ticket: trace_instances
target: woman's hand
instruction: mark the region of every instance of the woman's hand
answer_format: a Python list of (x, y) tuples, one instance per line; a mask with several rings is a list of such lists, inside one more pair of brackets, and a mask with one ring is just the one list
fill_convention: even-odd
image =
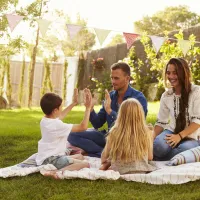
[(164, 139), (168, 142), (165, 143), (169, 144), (172, 148), (175, 148), (177, 144), (181, 141), (181, 139), (179, 135), (180, 134), (166, 134), (166, 138)]

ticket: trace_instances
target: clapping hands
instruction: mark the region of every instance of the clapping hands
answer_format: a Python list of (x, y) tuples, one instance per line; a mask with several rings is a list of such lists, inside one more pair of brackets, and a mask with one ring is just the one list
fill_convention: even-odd
[(72, 99), (72, 103), (74, 106), (78, 104), (78, 89), (76, 88), (75, 87), (74, 92)]
[(91, 93), (89, 89), (85, 88), (83, 92), (84, 92), (84, 103), (85, 107), (91, 109), (92, 105), (92, 97)]
[(108, 91), (106, 88), (105, 92), (105, 96), (104, 107), (107, 113), (110, 114), (112, 112), (111, 105), (111, 99)]

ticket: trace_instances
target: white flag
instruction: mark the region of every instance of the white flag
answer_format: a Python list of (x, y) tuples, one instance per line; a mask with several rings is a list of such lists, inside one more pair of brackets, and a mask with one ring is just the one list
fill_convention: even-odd
[(95, 28), (94, 29), (95, 31), (100, 44), (101, 46), (105, 40), (110, 32), (110, 30), (101, 29)]
[(152, 41), (153, 46), (157, 54), (158, 52), (160, 49), (160, 48), (164, 42), (165, 40), (165, 38), (164, 37), (154, 36), (150, 36), (150, 37)]
[(44, 37), (47, 31), (49, 26), (51, 23), (52, 22), (45, 19), (38, 19), (37, 21), (39, 28), (40, 31), (42, 35), (42, 37)]
[(185, 56), (190, 48), (191, 46), (191, 44), (189, 40), (179, 40), (178, 43), (178, 45), (182, 51), (184, 55)]

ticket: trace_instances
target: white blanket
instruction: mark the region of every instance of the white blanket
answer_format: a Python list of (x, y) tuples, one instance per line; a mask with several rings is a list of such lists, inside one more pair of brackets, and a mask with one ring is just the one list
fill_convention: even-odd
[[(166, 162), (156, 162), (156, 164), (160, 169), (147, 174), (132, 174), (120, 175), (119, 173), (112, 170), (103, 171), (98, 169), (100, 166), (100, 159), (96, 158), (86, 157), (90, 164), (91, 168), (85, 168), (78, 171), (65, 171), (62, 175), (60, 172), (59, 177), (62, 179), (66, 179), (79, 178), (92, 180), (103, 179), (108, 179), (112, 180), (123, 179), (127, 181), (132, 181), (149, 183), (154, 184), (169, 184), (167, 183), (176, 184), (180, 184), (185, 183), (191, 181), (200, 180), (200, 162), (186, 164), (175, 166), (165, 166)], [(24, 168), (16, 166), (9, 167), (0, 169), (0, 177), (4, 178), (16, 176), (25, 176), (32, 173), (39, 172), (42, 174), (49, 170), (55, 169), (55, 166), (48, 164), (50, 165), (45, 165), (37, 167), (28, 167)]]

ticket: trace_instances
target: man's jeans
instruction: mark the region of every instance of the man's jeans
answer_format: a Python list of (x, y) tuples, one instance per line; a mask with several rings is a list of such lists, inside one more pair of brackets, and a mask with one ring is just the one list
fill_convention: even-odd
[(73, 132), (68, 136), (68, 140), (71, 145), (78, 147), (82, 149), (88, 153), (88, 156), (95, 157), (101, 157), (102, 149), (103, 151), (106, 142), (105, 137), (106, 131), (98, 131), (94, 129), (89, 129), (83, 132)]
[(174, 148), (173, 148), (166, 143), (167, 141), (165, 140), (166, 136), (166, 134), (173, 134), (173, 132), (169, 130), (164, 130), (163, 132), (156, 137), (153, 144), (153, 148), (154, 160), (159, 160), (163, 161), (165, 160), (169, 160), (177, 154), (186, 150), (196, 147), (200, 145), (199, 141), (192, 139), (188, 138), (181, 140), (181, 142)]

